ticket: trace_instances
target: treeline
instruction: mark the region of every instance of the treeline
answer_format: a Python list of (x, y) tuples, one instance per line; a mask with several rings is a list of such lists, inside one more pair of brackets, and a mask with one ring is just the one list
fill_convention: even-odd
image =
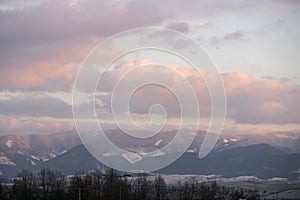
[(42, 169), (39, 173), (34, 173), (29, 170), (24, 170), (17, 176), (16, 176), (12, 185), (6, 185), (0, 184), (0, 200), (68, 200), (72, 199), (91, 200), (115, 200), (119, 199), (126, 200), (188, 200), (203, 199), (207, 200), (214, 199), (259, 199), (258, 191), (246, 191), (229, 188), (219, 187), (215, 181), (203, 183), (193, 182), (179, 182), (175, 184), (166, 184), (165, 180), (159, 175), (154, 178), (147, 177), (147, 174), (140, 174), (133, 177), (129, 177), (125, 175), (121, 176), (114, 170), (109, 170), (104, 174), (99, 171), (95, 171), (86, 173), (77, 173), (73, 176), (64, 176), (61, 172), (48, 169)]

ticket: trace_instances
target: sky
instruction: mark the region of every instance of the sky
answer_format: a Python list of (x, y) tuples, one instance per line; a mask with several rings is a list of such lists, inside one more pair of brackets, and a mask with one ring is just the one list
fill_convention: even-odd
[[(214, 61), (223, 80), (227, 98), (227, 115), (223, 133), (239, 134), (243, 133), (260, 134), (271, 132), (300, 132), (300, 56), (300, 1), (295, 0), (237, 1), (228, 0), (220, 1), (196, 1), (164, 0), (160, 1), (132, 0), (116, 1), (76, 0), (65, 1), (57, 0), (25, 0), (21, 2), (17, 0), (1, 0), (0, 6), (0, 135), (31, 133), (51, 133), (75, 129), (72, 113), (72, 89), (78, 69), (89, 52), (98, 44), (113, 35), (129, 29), (143, 27), (164, 27), (184, 33), (199, 43)], [(159, 88), (150, 88), (158, 98), (152, 99), (145, 87), (145, 91), (136, 93), (137, 102), (144, 102), (133, 108), (138, 118), (147, 111), (142, 107), (157, 101), (166, 105), (169, 112), (177, 113), (175, 103), (166, 100), (171, 98), (169, 92), (161, 93)], [(200, 80), (192, 85), (199, 93), (203, 103), (205, 120), (206, 103), (205, 88)], [(171, 66), (185, 77), (191, 79), (198, 77), (193, 70), (181, 69), (175, 65)], [(104, 87), (108, 87), (116, 78), (108, 75)], [(126, 70), (132, 63), (122, 63), (117, 70)], [(142, 80), (148, 74), (140, 72), (139, 76)], [(105, 109), (99, 112), (107, 113)], [(110, 122), (106, 122), (109, 129)], [(162, 77), (164, 72), (160, 71)]]

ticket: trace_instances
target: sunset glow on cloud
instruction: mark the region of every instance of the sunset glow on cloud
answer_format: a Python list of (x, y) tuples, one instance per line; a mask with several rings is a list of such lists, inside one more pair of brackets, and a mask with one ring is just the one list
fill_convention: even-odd
[[(20, 133), (50, 133), (74, 129), (71, 94), (77, 71), (86, 56), (93, 47), (114, 34), (132, 28), (153, 26), (170, 28), (186, 34), (203, 46), (216, 63), (224, 83), (227, 99), (227, 114), (224, 133), (265, 133), (275, 131), (300, 131), (300, 68), (299, 64), (300, 40), (300, 3), (296, 1), (238, 1), (234, 4), (229, 0), (222, 3), (218, 1), (140, 1), (136, 0), (114, 1), (103, 0), (79, 1), (28, 1), (21, 2), (13, 0), (0, 2), (0, 135)], [(146, 115), (150, 106), (157, 103), (163, 104), (174, 122), (179, 112), (178, 103), (169, 91), (153, 86), (149, 86), (137, 91), (133, 96), (135, 104), (131, 109), (135, 115)], [(175, 63), (168, 66), (190, 82), (200, 103), (199, 107), (205, 124), (211, 111), (210, 98), (204, 81), (194, 69), (182, 68)], [(150, 65), (138, 74), (138, 78), (143, 79), (148, 76), (151, 70), (151, 60), (143, 60), (138, 63), (124, 62), (104, 77), (104, 84), (100, 85), (97, 92), (103, 94), (110, 91), (115, 83), (125, 71), (136, 65)], [(105, 95), (103, 95), (99, 112), (109, 113), (109, 102), (105, 102)], [(161, 70), (157, 78), (165, 79), (170, 72)], [(219, 74), (204, 74), (212, 83)], [(173, 77), (170, 82), (180, 89), (180, 80)], [(102, 119), (109, 129), (110, 120)], [(175, 5), (169, 8), (169, 4)]]

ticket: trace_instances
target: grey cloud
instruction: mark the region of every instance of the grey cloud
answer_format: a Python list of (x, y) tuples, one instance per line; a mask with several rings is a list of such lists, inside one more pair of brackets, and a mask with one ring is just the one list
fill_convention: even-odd
[(223, 39), (226, 40), (244, 40), (244, 34), (240, 31), (235, 31), (230, 33), (229, 33), (225, 35), (224, 35)]
[(0, 109), (2, 115), (11, 116), (21, 116), (40, 117), (44, 117), (67, 118), (72, 118), (72, 109), (70, 105), (60, 100), (54, 98), (47, 95), (37, 94), (28, 94), (26, 95), (22, 95), (16, 96), (6, 100), (0, 100)]
[(6, 11), (20, 9), (24, 9), (33, 7), (38, 5), (43, 0), (21, 0), (23, 1), (15, 0), (1, 0), (0, 5), (0, 12), (1, 10), (5, 12)]
[(167, 28), (178, 31), (184, 33), (188, 33), (189, 31), (189, 25), (187, 23), (183, 22), (177, 22), (169, 24), (166, 28)]
[(229, 42), (240, 41), (245, 41), (247, 40), (245, 32), (237, 30), (232, 32), (227, 33), (220, 37), (216, 36), (214, 36), (209, 38), (210, 44), (211, 45), (217, 48), (218, 48), (223, 45)]

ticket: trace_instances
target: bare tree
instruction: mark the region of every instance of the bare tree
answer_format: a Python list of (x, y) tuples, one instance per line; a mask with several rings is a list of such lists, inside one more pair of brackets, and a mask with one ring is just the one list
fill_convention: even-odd
[(162, 175), (158, 175), (155, 179), (154, 182), (155, 196), (155, 200), (163, 200), (165, 196), (166, 190), (166, 184), (164, 180), (161, 176)]
[(37, 178), (37, 183), (39, 187), (41, 190), (41, 198), (39, 198), (43, 200), (62, 199), (65, 195), (65, 193), (64, 188), (66, 184), (66, 180), (65, 176), (62, 175), (61, 172), (57, 171), (53, 171), (49, 169), (45, 168), (44, 168), (38, 173)]
[(149, 190), (150, 184), (148, 180), (147, 179), (147, 175), (143, 173), (144, 174), (139, 174), (137, 178), (135, 180), (133, 184), (134, 184), (134, 189), (132, 190), (133, 194), (133, 198), (137, 200), (143, 199), (145, 200), (149, 199)]
[(18, 174), (16, 178), (14, 180), (14, 185), (13, 189), (15, 196), (17, 199), (28, 200), (33, 200), (37, 198), (37, 192), (36, 194), (37, 188), (35, 178), (33, 174), (30, 170), (23, 170), (22, 172)]

